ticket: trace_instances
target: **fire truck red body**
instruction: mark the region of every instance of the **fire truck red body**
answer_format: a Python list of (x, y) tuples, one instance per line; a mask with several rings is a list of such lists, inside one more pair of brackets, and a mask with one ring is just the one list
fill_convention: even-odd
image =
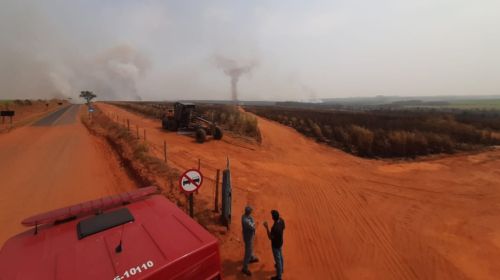
[(41, 280), (92, 279), (119, 280), (128, 279), (132, 280), (195, 279), (221, 279), (221, 269), (219, 248), (217, 239), (172, 203), (160, 195), (144, 196), (148, 191), (141, 188), (142, 194), (133, 193), (91, 201), (33, 217), (24, 221), (24, 225), (36, 225), (36, 227), (9, 239), (0, 252), (0, 280), (34, 279)]

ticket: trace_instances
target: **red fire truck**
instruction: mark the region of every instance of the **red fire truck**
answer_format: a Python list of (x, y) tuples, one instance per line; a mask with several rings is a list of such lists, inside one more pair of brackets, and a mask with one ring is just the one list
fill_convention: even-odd
[(26, 279), (32, 280), (103, 279), (107, 280), (212, 279), (221, 279), (221, 268), (218, 241), (200, 225), (164, 197), (156, 194), (156, 187), (148, 187), (134, 191), (87, 202), (42, 214), (26, 219), (21, 223), (34, 228), (8, 239), (0, 252), (0, 280), (17, 280)]

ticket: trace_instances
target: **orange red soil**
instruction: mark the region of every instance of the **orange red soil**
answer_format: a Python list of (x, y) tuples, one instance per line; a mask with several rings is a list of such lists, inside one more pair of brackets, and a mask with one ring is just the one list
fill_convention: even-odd
[[(197, 144), (192, 137), (162, 131), (159, 122), (107, 104), (98, 104), (101, 109), (119, 120), (129, 119), (133, 130), (138, 124), (141, 137), (145, 128), (152, 151), (159, 157), (163, 157), (163, 141), (167, 140), (169, 164), (181, 170), (196, 167), (200, 158), (203, 174), (208, 177), (196, 198), (196, 211), (212, 211), (213, 181), (216, 169), (224, 169), (227, 155), (231, 161), (233, 185), (233, 217), (231, 231), (220, 236), (225, 279), (246, 279), (240, 272), (243, 253), (240, 216), (245, 205), (250, 204), (255, 208), (254, 217), (258, 223), (255, 250), (261, 261), (250, 266), (256, 280), (274, 275), (272, 253), (261, 222), (270, 220), (269, 210), (278, 208), (286, 222), (284, 253), (285, 265), (284, 279), (496, 279), (500, 272), (500, 222), (500, 149), (473, 155), (460, 155), (422, 161), (398, 163), (361, 159), (312, 141), (286, 126), (258, 118), (263, 140), (261, 145), (250, 144), (226, 135), (223, 140)], [(36, 213), (135, 188), (106, 144), (100, 139), (90, 135), (77, 118), (79, 107), (74, 107), (38, 126), (23, 127), (0, 135), (0, 244), (12, 235), (21, 231), (20, 220)]]
[[(129, 118), (133, 130), (139, 125), (141, 136), (145, 127), (148, 141), (159, 158), (163, 156), (163, 141), (167, 140), (169, 164), (182, 170), (197, 166), (197, 159), (201, 158), (201, 168), (205, 176), (214, 179), (216, 169), (224, 169), (227, 155), (231, 162), (233, 186), (233, 216), (231, 230), (220, 238), (224, 271), (226, 279), (245, 279), (240, 272), (243, 253), (240, 219), (244, 206), (250, 203), (255, 209), (254, 217), (258, 223), (255, 250), (261, 261), (250, 266), (256, 280), (274, 275), (272, 255), (262, 222), (270, 219), (269, 210), (278, 209), (287, 223), (284, 240), (285, 279), (496, 279), (500, 273), (500, 187), (500, 149), (473, 155), (460, 155), (422, 161), (397, 163), (362, 159), (314, 142), (288, 127), (260, 118), (258, 123), (262, 133), (262, 145), (252, 145), (228, 136), (221, 140), (198, 144), (191, 137), (163, 131), (159, 122), (108, 104), (98, 104), (102, 110), (122, 123)], [(213, 181), (207, 180), (194, 200), (204, 202), (195, 211), (211, 211), (213, 196)]]
[(38, 213), (124, 191), (130, 190), (136, 187), (123, 171), (113, 153), (104, 141), (89, 134), (79, 119), (79, 106), (74, 105), (55, 119), (46, 118), (51, 122), (43, 122), (39, 125), (22, 127), (0, 135), (0, 244), (13, 235), (25, 230), (20, 223), (22, 219)]

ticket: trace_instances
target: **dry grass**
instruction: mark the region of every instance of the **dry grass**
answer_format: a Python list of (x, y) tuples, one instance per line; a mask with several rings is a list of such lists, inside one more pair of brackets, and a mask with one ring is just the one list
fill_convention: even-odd
[[(160, 187), (164, 195), (170, 200), (178, 205), (178, 207), (187, 211), (187, 202), (185, 194), (181, 193), (177, 185), (177, 181), (180, 175), (178, 170), (167, 165), (163, 160), (151, 155), (149, 145), (143, 141), (138, 139), (134, 133), (129, 131), (126, 127), (114, 122), (104, 114), (97, 107), (91, 123), (86, 117), (82, 117), (82, 121), (92, 134), (104, 137), (119, 157), (123, 165), (132, 179), (136, 181), (138, 185), (143, 186), (155, 185)], [(220, 216), (212, 211), (211, 201), (203, 199), (197, 199), (194, 218), (211, 232), (218, 235), (222, 232), (224, 232), (224, 228), (218, 225)]]
[[(252, 115), (240, 110), (236, 107), (231, 105), (213, 104), (197, 104), (197, 112), (201, 114), (205, 119), (212, 120), (212, 119), (227, 132), (230, 132), (236, 135), (252, 138), (259, 142), (261, 141), (261, 135), (258, 126), (257, 118)], [(151, 118), (158, 119), (162, 119), (167, 109), (173, 107), (173, 103), (148, 103), (126, 102), (112, 102), (111, 104), (118, 106), (131, 111), (136, 112)]]
[(82, 121), (92, 134), (104, 137), (110, 145), (116, 152), (131, 178), (136, 181), (138, 185), (143, 186), (155, 185), (161, 188), (166, 197), (181, 207), (184, 207), (184, 201), (176, 185), (176, 183), (179, 173), (175, 168), (170, 167), (163, 161), (153, 156), (149, 152), (149, 148), (148, 144), (140, 140), (125, 127), (112, 121), (97, 108), (96, 108), (91, 122), (87, 117), (82, 117)]
[(146, 116), (149, 117), (157, 119), (162, 119), (165, 113), (166, 109), (161, 109), (164, 107), (160, 106), (154, 106), (154, 104), (152, 104), (146, 103), (148, 104), (133, 102), (111, 102), (109, 103), (133, 112), (136, 112)]
[(256, 117), (239, 109), (235, 106), (231, 105), (211, 104), (204, 104), (202, 105), (198, 105), (198, 110), (208, 119), (213, 119), (216, 123), (220, 125), (227, 131), (234, 133), (234, 134), (252, 138), (261, 143), (261, 134), (258, 125), (258, 121)]

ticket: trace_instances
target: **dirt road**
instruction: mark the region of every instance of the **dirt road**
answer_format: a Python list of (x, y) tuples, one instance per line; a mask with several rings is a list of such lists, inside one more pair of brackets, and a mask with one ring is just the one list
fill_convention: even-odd
[(113, 153), (103, 141), (96, 137), (90, 135), (78, 119), (81, 106), (72, 105), (48, 115), (31, 126), (17, 129), (5, 134), (0, 134), (0, 235), (0, 245), (9, 237), (21, 231), (26, 229), (19, 224), (22, 219), (37, 213), (53, 209), (135, 188), (133, 183), (121, 168)]
[[(278, 208), (286, 222), (284, 253), (285, 267), (284, 279), (497, 279), (500, 274), (500, 187), (500, 150), (473, 155), (461, 155), (417, 162), (397, 163), (361, 159), (312, 141), (285, 126), (259, 118), (259, 125), (263, 138), (262, 145), (250, 145), (230, 137), (197, 145), (192, 138), (162, 131), (158, 122), (107, 104), (99, 104), (100, 108), (121, 122), (128, 118), (133, 128), (138, 124), (141, 133), (146, 127), (148, 140), (153, 145), (158, 156), (162, 158), (161, 144), (167, 140), (169, 163), (181, 169), (195, 167), (200, 157), (203, 173), (213, 178), (216, 169), (225, 167), (226, 155), (230, 158), (234, 184), (232, 230), (222, 237), (222, 251), (225, 276), (229, 279), (247, 279), (240, 274), (242, 251), (240, 218), (242, 210), (247, 203), (255, 207), (255, 218), (259, 222), (255, 247), (261, 262), (250, 266), (256, 280), (273, 275), (273, 262), (269, 242), (265, 236), (261, 221), (270, 220), (269, 210)], [(209, 202), (213, 200), (213, 185), (206, 182), (195, 199)]]

